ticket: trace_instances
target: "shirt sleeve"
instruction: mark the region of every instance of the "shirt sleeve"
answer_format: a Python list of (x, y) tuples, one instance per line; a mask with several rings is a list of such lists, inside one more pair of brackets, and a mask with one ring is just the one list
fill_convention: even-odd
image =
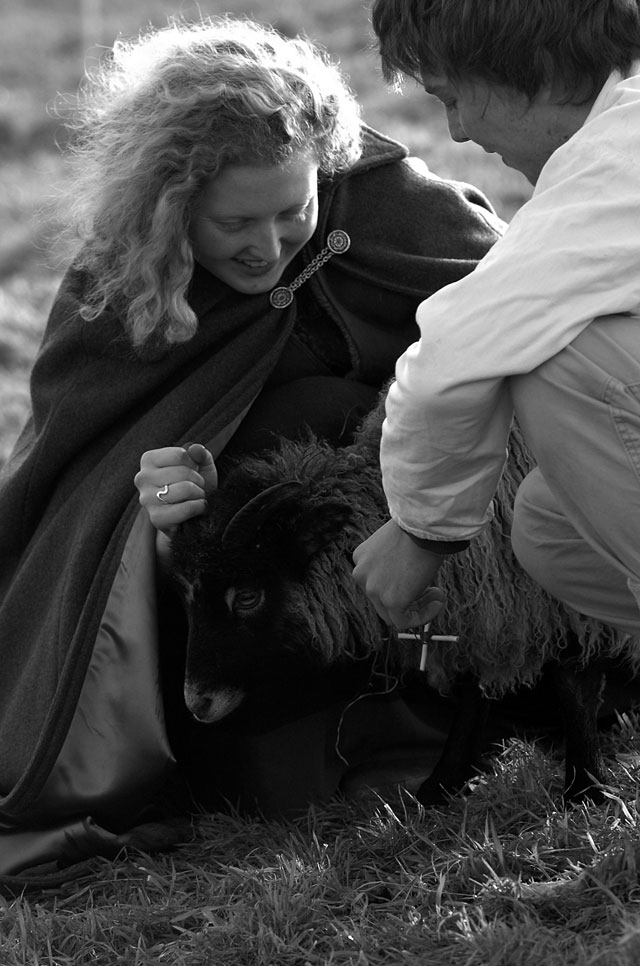
[(407, 531), (420, 538), (455, 541), (474, 537), (491, 518), (491, 502), (503, 468), (512, 414), (507, 377), (529, 372), (562, 350), (596, 317), (639, 311), (640, 191), (640, 134), (635, 134), (617, 151), (608, 146), (617, 143), (604, 124), (595, 124), (595, 132), (582, 130), (547, 161), (531, 200), (517, 213), (507, 231), (469, 276), (444, 288), (421, 304), (416, 315), (421, 337), (397, 360), (396, 381), (389, 390), (381, 450), (383, 481), (392, 517)]

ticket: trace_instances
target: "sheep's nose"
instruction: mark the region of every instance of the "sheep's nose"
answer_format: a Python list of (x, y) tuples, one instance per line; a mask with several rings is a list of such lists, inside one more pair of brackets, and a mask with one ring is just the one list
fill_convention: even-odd
[(213, 691), (203, 690), (196, 685), (186, 684), (184, 693), (186, 705), (193, 717), (200, 722), (209, 724), (220, 720), (237, 708), (244, 698), (244, 692), (238, 688), (224, 688)]

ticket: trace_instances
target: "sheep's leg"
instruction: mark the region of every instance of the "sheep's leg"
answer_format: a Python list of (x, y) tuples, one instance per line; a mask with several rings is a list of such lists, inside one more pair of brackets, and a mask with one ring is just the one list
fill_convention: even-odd
[(575, 802), (589, 799), (596, 803), (601, 803), (605, 797), (597, 785), (604, 782), (605, 766), (601, 752), (597, 717), (606, 676), (596, 663), (583, 667), (572, 661), (567, 661), (550, 668), (562, 710), (565, 738), (565, 783), (564, 796), (565, 802)]
[(490, 702), (481, 692), (476, 678), (469, 675), (460, 678), (456, 683), (454, 693), (457, 707), (441, 757), (430, 775), (421, 785), (416, 794), (418, 801), (425, 806), (436, 805), (444, 801), (447, 795), (460, 791), (468, 780), (474, 776), (482, 764), (482, 754), (485, 749), (485, 734)]

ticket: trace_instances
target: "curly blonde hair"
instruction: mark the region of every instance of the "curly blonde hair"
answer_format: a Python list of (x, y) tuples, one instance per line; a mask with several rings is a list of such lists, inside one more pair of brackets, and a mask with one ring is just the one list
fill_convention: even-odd
[(69, 156), (75, 172), (67, 202), (73, 228), (84, 244), (76, 263), (88, 271), (93, 282), (81, 311), (85, 319), (96, 319), (108, 304), (121, 316), (132, 343), (138, 347), (152, 338), (168, 344), (186, 341), (196, 333), (197, 319), (186, 298), (194, 266), (189, 231), (192, 204), (207, 180), (231, 163), (272, 165), (282, 163), (300, 150), (313, 152), (323, 177), (351, 168), (361, 153), (360, 109), (339, 70), (318, 47), (303, 38), (287, 39), (271, 28), (248, 20), (225, 17), (192, 24), (171, 22), (169, 26), (114, 45), (111, 58), (81, 85), (69, 126), (73, 137)]

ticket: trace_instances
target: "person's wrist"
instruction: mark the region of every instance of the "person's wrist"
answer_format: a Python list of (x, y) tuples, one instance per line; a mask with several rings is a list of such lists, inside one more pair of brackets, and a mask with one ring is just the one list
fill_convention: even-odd
[(414, 544), (431, 553), (441, 556), (446, 556), (466, 550), (470, 542), (469, 540), (447, 541), (434, 540), (427, 538), (422, 538), (401, 528), (406, 535), (411, 539)]
[(165, 531), (158, 529), (156, 533), (156, 554), (159, 566), (162, 572), (168, 571), (170, 559), (171, 547), (171, 535)]

